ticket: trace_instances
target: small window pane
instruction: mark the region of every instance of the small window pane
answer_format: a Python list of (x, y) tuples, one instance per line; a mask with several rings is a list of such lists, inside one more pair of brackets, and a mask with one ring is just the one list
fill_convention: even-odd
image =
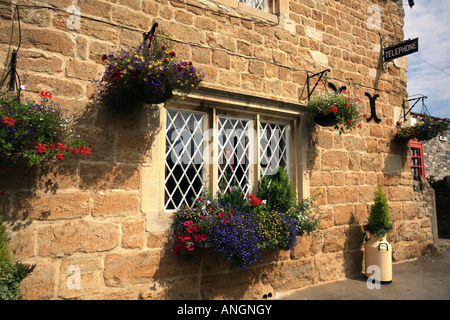
[(266, 11), (267, 9), (267, 0), (239, 0), (239, 2), (246, 4), (260, 10)]
[(267, 123), (261, 123), (260, 128), (260, 168), (261, 176), (269, 174), (275, 170), (280, 166), (284, 168), (287, 173), (289, 172), (288, 159), (288, 126), (284, 125)]
[(239, 187), (245, 196), (251, 189), (251, 170), (250, 147), (250, 120), (225, 117), (219, 115), (218, 123), (218, 192), (222, 193), (233, 187)]
[(167, 110), (166, 131), (165, 175), (165, 210), (174, 210), (183, 205), (191, 206), (194, 203), (191, 201), (201, 195), (204, 187), (203, 183), (204, 173), (203, 145), (204, 115), (187, 112)]

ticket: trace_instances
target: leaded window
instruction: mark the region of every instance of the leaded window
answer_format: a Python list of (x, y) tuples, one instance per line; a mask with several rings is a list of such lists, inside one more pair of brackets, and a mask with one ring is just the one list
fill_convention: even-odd
[(261, 176), (273, 173), (280, 166), (284, 168), (286, 172), (289, 172), (288, 163), (288, 125), (284, 125), (278, 124), (261, 122), (260, 127), (260, 170)]
[(236, 187), (240, 188), (246, 196), (251, 189), (251, 130), (251, 121), (246, 119), (235, 118), (223, 116), (218, 116), (218, 179), (217, 184), (218, 188), (218, 192), (223, 193), (231, 188)]
[(246, 4), (260, 10), (266, 11), (267, 9), (267, 0), (239, 0), (239, 2)]
[(200, 113), (167, 110), (166, 125), (165, 179), (165, 201), (164, 210), (174, 210), (183, 205), (192, 206), (193, 200), (199, 197), (204, 189), (204, 182), (205, 168), (203, 151), (204, 143), (205, 115)]

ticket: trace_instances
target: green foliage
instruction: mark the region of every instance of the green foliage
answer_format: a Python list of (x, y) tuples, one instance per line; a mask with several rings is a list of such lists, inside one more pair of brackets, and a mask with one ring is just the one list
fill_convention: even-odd
[(19, 300), (23, 298), (20, 289), (20, 282), (25, 278), (35, 269), (35, 265), (26, 265), (19, 262), (13, 262), (10, 251), (9, 251), (5, 229), (2, 223), (2, 217), (0, 214), (0, 300)]
[(3, 225), (3, 219), (1, 214), (0, 217), (0, 265), (12, 263), (12, 259), (10, 251), (8, 247), (6, 232), (6, 231)]
[(393, 226), (390, 220), (389, 208), (386, 196), (383, 192), (380, 186), (378, 186), (375, 195), (374, 203), (371, 207), (370, 213), (367, 224), (364, 226), (364, 230), (368, 231), (378, 236), (382, 237), (392, 230)]
[(0, 300), (22, 300), (22, 294), (20, 290), (20, 285), (21, 281), (27, 277), (34, 269), (36, 265), (29, 265), (23, 264), (19, 262), (0, 265)]
[(314, 204), (312, 199), (307, 198), (300, 201), (289, 210), (290, 215), (296, 220), (297, 233), (299, 236), (308, 235), (317, 229), (320, 222), (320, 213), (318, 209)]
[(20, 93), (0, 92), (0, 154), (3, 154), (14, 160), (22, 158), (28, 161), (29, 165), (34, 165), (44, 160), (54, 158), (63, 159), (64, 155), (70, 151), (74, 152), (73, 147), (81, 150), (87, 150), (86, 144), (77, 137), (73, 129), (73, 125), (75, 123), (75, 117), (65, 117), (61, 108), (56, 104), (50, 101), (52, 95), (47, 92), (41, 92), (42, 102), (24, 100)]
[(334, 127), (339, 130), (339, 125), (341, 125), (340, 129), (340, 133), (344, 133), (344, 127), (348, 130), (354, 129), (361, 120), (362, 114), (359, 104), (359, 98), (351, 98), (340, 92), (332, 92), (330, 93), (325, 93), (318, 95), (313, 95), (307, 105), (307, 109), (311, 118), (314, 119), (318, 114), (325, 115), (334, 113), (338, 120), (338, 124)]
[(266, 200), (266, 206), (271, 210), (277, 210), (287, 212), (295, 202), (295, 194), (293, 189), (289, 181), (289, 177), (283, 167), (279, 167), (276, 173), (272, 175), (268, 175), (264, 176), (261, 180), (261, 185), (257, 193), (257, 197), (263, 200)]
[(228, 205), (230, 207), (235, 210), (243, 210), (245, 207), (247, 202), (243, 194), (241, 189), (236, 187), (234, 187), (227, 191), (229, 192), (225, 192), (222, 194), (219, 193), (218, 197), (218, 201), (221, 206), (224, 207)]

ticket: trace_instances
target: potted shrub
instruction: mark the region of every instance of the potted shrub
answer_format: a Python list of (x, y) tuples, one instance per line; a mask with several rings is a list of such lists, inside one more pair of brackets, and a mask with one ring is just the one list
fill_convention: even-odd
[(357, 98), (352, 98), (346, 95), (345, 91), (340, 92), (326, 92), (319, 95), (314, 95), (307, 104), (307, 108), (309, 115), (315, 123), (321, 126), (334, 126), (335, 128), (340, 130), (340, 134), (344, 132), (344, 128), (351, 130), (357, 127), (361, 127), (360, 121), (362, 117), (362, 115), (359, 104), (360, 100)]
[(257, 193), (257, 197), (262, 199), (266, 201), (266, 205), (271, 209), (277, 209), (284, 212), (287, 212), (295, 202), (295, 194), (293, 189), (289, 182), (289, 178), (286, 172), (283, 167), (279, 166), (276, 171), (272, 174), (263, 176), (261, 180), (261, 185)]
[(448, 130), (448, 128), (450, 121), (447, 119), (435, 118), (421, 114), (420, 119), (414, 126), (410, 126), (402, 127), (400, 122), (397, 123), (397, 131), (394, 136), (393, 140), (400, 143), (405, 142), (412, 140), (424, 141), (433, 139), (438, 135), (443, 133)]
[(393, 225), (390, 219), (389, 209), (387, 199), (380, 186), (378, 187), (375, 193), (374, 203), (371, 208), (367, 224), (363, 226), (365, 231), (369, 232), (370, 236), (367, 240), (365, 246), (365, 273), (366, 277), (373, 276), (375, 271), (375, 276), (379, 278), (380, 283), (386, 284), (392, 282), (392, 246), (386, 241), (386, 234), (390, 232), (393, 228)]
[(192, 64), (192, 62), (180, 60), (169, 44), (168, 37), (157, 34), (150, 34), (139, 47), (120, 48), (117, 52), (102, 55), (102, 59), (106, 68), (100, 81), (96, 81), (99, 86), (98, 99), (107, 105), (124, 108), (137, 103), (159, 104), (172, 98), (174, 89), (184, 94), (188, 94), (198, 86), (204, 77)]
[(92, 150), (87, 145), (76, 133), (74, 129), (74, 124), (76, 124), (76, 116), (67, 117), (63, 115), (63, 111), (57, 104), (52, 102), (52, 94), (42, 90), (40, 94), (41, 101), (33, 101), (25, 100), (21, 97), (21, 93), (4, 92), (0, 92), (0, 154), (13, 160), (26, 159), (29, 165), (34, 165), (42, 161), (52, 159), (63, 160), (68, 153), (86, 155), (90, 155)]

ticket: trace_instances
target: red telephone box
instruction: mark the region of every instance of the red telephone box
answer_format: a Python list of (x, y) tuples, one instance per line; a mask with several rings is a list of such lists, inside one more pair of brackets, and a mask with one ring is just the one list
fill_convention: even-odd
[(423, 151), (423, 141), (411, 140), (410, 143), (410, 147), (412, 152), (411, 163), (411, 171), (414, 176), (424, 176), (425, 178), (424, 156)]

